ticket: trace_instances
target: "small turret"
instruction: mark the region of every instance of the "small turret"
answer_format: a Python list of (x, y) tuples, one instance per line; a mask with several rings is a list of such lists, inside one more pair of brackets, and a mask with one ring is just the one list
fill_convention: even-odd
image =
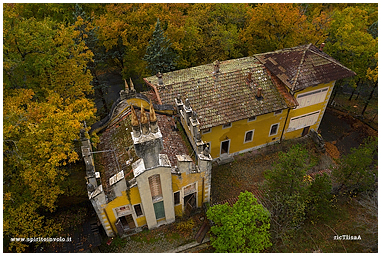
[(150, 102), (150, 114), (149, 112), (150, 120), (150, 124), (151, 132), (154, 133), (158, 132), (157, 118), (153, 107), (152, 102)]
[(141, 104), (141, 118), (140, 118), (142, 134), (144, 135), (148, 135), (150, 131), (149, 130), (149, 125), (147, 116), (145, 112), (145, 110)]

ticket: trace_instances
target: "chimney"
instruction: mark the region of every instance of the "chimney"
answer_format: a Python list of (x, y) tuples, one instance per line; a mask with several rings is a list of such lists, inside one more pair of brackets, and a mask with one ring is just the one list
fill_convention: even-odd
[(325, 45), (325, 43), (322, 43), (320, 46), (319, 50), (322, 51), (323, 51), (323, 49)]
[(140, 124), (139, 122), (135, 111), (133, 105), (131, 105), (131, 123), (133, 132), (133, 136), (137, 138), (141, 136)]
[(156, 75), (158, 78), (158, 84), (160, 85), (164, 85), (162, 75), (159, 71)]
[(262, 97), (262, 88), (259, 87), (257, 90), (256, 98), (259, 99), (263, 98)]
[(217, 59), (214, 63), (214, 73), (218, 73), (219, 72), (220, 64), (220, 63)]
[(252, 78), (252, 74), (251, 70), (248, 74), (247, 79), (248, 83), (251, 83), (253, 81)]
[(152, 133), (156, 133), (158, 132), (157, 117), (156, 117), (154, 109), (152, 104), (150, 101), (150, 111), (149, 115), (150, 119), (150, 128)]
[(145, 112), (145, 110), (141, 104), (141, 118), (140, 118), (142, 134), (144, 135), (148, 135), (149, 133), (149, 125), (147, 116)]

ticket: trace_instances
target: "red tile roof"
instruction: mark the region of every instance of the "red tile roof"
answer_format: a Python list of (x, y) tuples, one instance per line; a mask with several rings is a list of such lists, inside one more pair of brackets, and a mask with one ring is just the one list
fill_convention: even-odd
[(255, 57), (286, 85), (291, 91), (298, 91), (308, 87), (337, 80), (356, 75), (356, 73), (347, 68), (327, 54), (321, 51), (311, 44), (284, 49), (277, 51), (255, 55)]
[[(220, 72), (214, 74), (214, 64), (209, 64), (176, 71), (163, 74), (164, 85), (158, 85), (158, 78), (155, 76), (145, 78), (146, 82), (156, 86), (163, 104), (169, 104), (174, 105), (174, 99), (180, 94), (183, 100), (188, 98), (192, 108), (197, 113), (200, 124), (200, 129), (208, 128), (243, 119), (268, 113), (287, 108), (286, 102), (278, 91), (265, 70), (265, 67), (253, 56), (244, 58), (224, 61), (220, 62)], [(263, 98), (259, 99), (256, 98), (256, 92), (260, 86), (263, 90), (262, 92)], [(251, 72), (252, 82), (248, 84), (247, 79), (249, 72)]]

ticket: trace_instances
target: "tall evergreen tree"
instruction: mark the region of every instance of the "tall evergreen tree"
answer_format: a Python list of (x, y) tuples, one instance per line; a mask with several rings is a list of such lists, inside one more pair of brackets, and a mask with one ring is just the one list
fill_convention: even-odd
[(177, 56), (173, 49), (171, 48), (171, 44), (169, 39), (164, 35), (164, 32), (161, 27), (159, 19), (157, 19), (155, 30), (153, 33), (153, 37), (150, 41), (146, 51), (146, 54), (143, 59), (148, 62), (147, 70), (148, 68), (152, 74), (156, 74), (158, 72), (162, 73), (171, 71), (175, 69)]

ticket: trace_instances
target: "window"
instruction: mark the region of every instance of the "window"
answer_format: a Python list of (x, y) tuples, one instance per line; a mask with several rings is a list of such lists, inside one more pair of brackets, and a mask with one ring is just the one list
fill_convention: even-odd
[(309, 106), (323, 102), (325, 99), (328, 91), (328, 87), (325, 88), (321, 89), (320, 89), (305, 93), (300, 94), (297, 96), (297, 100), (299, 104), (298, 108)]
[(256, 116), (255, 116), (248, 118), (248, 122), (255, 121), (256, 120)]
[(144, 215), (143, 214), (142, 209), (140, 204), (136, 204), (138, 205), (134, 205), (134, 209), (137, 217)]
[(308, 114), (292, 118), (290, 120), (287, 131), (291, 131), (300, 129), (306, 127), (314, 125), (317, 121), (320, 113), (320, 111), (314, 111), (316, 112), (308, 113)]
[(158, 200), (162, 198), (162, 191), (160, 179), (160, 177), (159, 173), (148, 178), (151, 192), (152, 200)]
[(196, 192), (196, 183), (194, 183), (189, 185), (185, 187), (184, 188), (184, 196), (191, 194), (195, 192)]
[(174, 193), (174, 205), (176, 205), (180, 204), (180, 191), (178, 191)]
[(203, 134), (210, 133), (212, 128), (210, 128), (202, 130), (201, 134), (202, 133)]
[(244, 143), (251, 142), (253, 139), (254, 130), (250, 130), (252, 131), (247, 131), (245, 134), (245, 136)]
[(278, 110), (274, 112), (274, 115), (278, 115), (282, 113), (283, 110)]
[(271, 127), (270, 132), (270, 136), (276, 135), (278, 131), (279, 124), (273, 124)]
[(228, 128), (230, 128), (232, 125), (232, 123), (227, 123), (222, 126), (223, 129)]

